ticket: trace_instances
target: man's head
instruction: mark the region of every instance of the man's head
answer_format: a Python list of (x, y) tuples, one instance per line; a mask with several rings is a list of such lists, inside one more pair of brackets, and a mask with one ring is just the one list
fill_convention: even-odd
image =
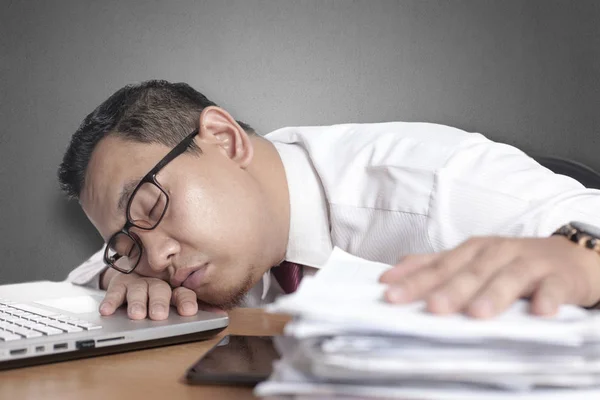
[[(237, 121), (228, 113), (186, 84), (173, 84), (163, 81), (150, 81), (120, 89), (86, 117), (73, 136), (59, 170), (59, 180), (64, 191), (73, 198), (77, 198), (88, 217), (106, 241), (126, 225), (127, 195), (152, 168), (174, 147), (197, 128), (198, 132), (187, 151), (173, 159), (158, 172), (155, 179), (170, 201), (164, 216), (155, 229), (147, 230), (131, 227), (128, 232), (142, 245), (143, 253), (135, 273), (164, 279), (179, 286), (191, 271), (200, 270), (195, 276), (202, 279), (190, 279), (185, 283), (205, 302), (221, 306), (231, 306), (258, 280), (264, 271), (283, 257), (289, 228), (289, 213), (287, 202), (287, 187), (284, 195), (281, 190), (285, 185), (285, 177), (276, 152), (268, 142), (256, 135), (248, 125)], [(151, 210), (157, 199), (147, 199), (145, 204)]]

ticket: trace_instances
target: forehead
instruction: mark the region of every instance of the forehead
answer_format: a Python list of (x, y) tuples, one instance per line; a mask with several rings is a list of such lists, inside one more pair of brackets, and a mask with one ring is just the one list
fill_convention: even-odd
[(85, 182), (80, 198), (81, 205), (85, 213), (103, 237), (107, 239), (111, 234), (120, 229), (125, 220), (124, 210), (119, 211), (117, 207), (119, 197), (124, 186), (133, 180), (138, 180), (151, 170), (155, 165), (169, 150), (166, 146), (158, 144), (151, 144), (141, 143), (124, 140), (115, 136), (108, 136), (99, 142), (93, 152), (86, 171)]

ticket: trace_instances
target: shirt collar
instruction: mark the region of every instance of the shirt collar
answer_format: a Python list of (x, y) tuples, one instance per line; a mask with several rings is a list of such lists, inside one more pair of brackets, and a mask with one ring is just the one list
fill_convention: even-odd
[(289, 191), (290, 207), (290, 229), (285, 260), (299, 264), (318, 268), (326, 262), (332, 250), (332, 246), (330, 233), (329, 212), (325, 194), (319, 178), (305, 150), (297, 144), (274, 142), (276, 148), (284, 166)]
[[(298, 145), (289, 143), (272, 142), (280, 156), (285, 170), (289, 193), (290, 205), (290, 228), (285, 260), (299, 264), (318, 268), (326, 262), (332, 250), (328, 207), (323, 187), (313, 165), (304, 149)], [(271, 290), (276, 289), (282, 292), (277, 283), (269, 271), (263, 275), (261, 300), (265, 300)]]

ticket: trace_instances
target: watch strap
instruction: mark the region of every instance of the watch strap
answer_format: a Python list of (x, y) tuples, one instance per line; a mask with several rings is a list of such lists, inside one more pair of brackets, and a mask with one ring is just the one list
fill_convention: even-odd
[[(585, 229), (586, 225), (578, 222), (572, 222), (562, 226), (551, 235), (556, 235), (563, 236), (580, 246), (584, 247), (596, 252), (600, 257), (600, 237), (598, 237), (594, 234), (590, 233), (588, 229)], [(593, 305), (583, 308), (590, 309), (596, 309), (600, 307), (600, 300)]]

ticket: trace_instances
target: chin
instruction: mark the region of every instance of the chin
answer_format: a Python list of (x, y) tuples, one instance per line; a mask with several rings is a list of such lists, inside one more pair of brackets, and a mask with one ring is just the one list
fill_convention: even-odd
[[(247, 292), (253, 287), (254, 283), (251, 276), (248, 276), (243, 282), (236, 287), (212, 291), (209, 289), (201, 292), (197, 289), (196, 292), (198, 299), (210, 306), (216, 307), (225, 310), (230, 310), (241, 305)], [(210, 291), (213, 293), (206, 293)]]

